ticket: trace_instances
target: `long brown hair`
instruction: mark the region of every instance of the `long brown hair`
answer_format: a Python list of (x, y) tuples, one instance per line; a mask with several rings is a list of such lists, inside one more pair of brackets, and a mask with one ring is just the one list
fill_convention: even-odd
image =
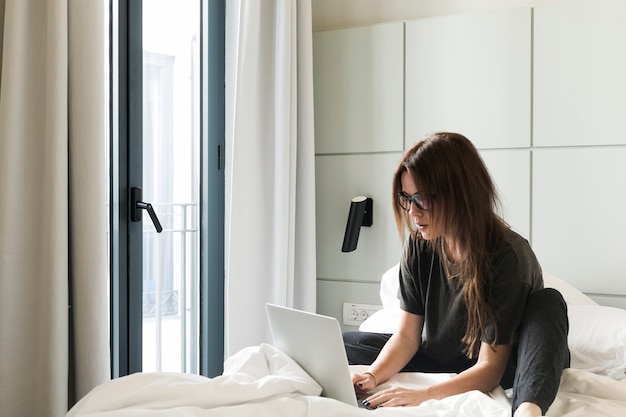
[[(493, 258), (503, 250), (505, 241), (504, 232), (508, 226), (498, 214), (500, 206), (496, 188), (483, 161), (474, 145), (465, 137), (457, 133), (440, 132), (427, 137), (410, 148), (404, 155), (394, 175), (393, 186), (393, 208), (399, 233), (403, 238), (407, 232), (417, 239), (421, 237), (407, 212), (401, 208), (397, 195), (402, 190), (401, 177), (404, 172), (408, 172), (416, 182), (421, 184), (420, 192), (431, 198), (429, 212), (432, 220), (443, 227), (443, 235), (428, 242), (442, 259), (444, 247), (455, 247), (463, 257), (458, 264), (458, 276), (450, 279), (461, 279), (468, 316), (466, 331), (463, 341), (466, 345), (466, 354), (471, 358), (477, 354), (482, 336), (485, 332), (487, 319), (495, 322), (497, 318), (491, 300), (488, 288)], [(497, 333), (491, 343), (495, 344)]]

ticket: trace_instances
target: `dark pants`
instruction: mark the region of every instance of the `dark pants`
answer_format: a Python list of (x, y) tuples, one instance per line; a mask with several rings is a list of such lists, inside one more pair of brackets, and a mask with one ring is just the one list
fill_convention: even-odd
[[(510, 359), (500, 384), (505, 389), (513, 387), (513, 413), (522, 402), (531, 402), (540, 406), (544, 415), (555, 398), (560, 382), (562, 370), (569, 367), (570, 357), (567, 341), (568, 329), (567, 307), (560, 293), (553, 289), (542, 289), (530, 295), (520, 327), (519, 343), (515, 345)], [(345, 332), (344, 341), (349, 363), (353, 365), (369, 365), (374, 361), (391, 335), (361, 332)], [(441, 363), (428, 356), (421, 348), (417, 353), (401, 371), (406, 372), (430, 372), (459, 373), (475, 364), (476, 360), (467, 359), (454, 363)]]

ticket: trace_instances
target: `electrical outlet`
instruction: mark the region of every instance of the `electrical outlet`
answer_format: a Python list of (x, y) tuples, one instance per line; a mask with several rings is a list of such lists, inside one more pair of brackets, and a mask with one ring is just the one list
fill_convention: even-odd
[(358, 326), (374, 313), (383, 307), (380, 305), (349, 303), (347, 302), (343, 304), (343, 324), (346, 325)]

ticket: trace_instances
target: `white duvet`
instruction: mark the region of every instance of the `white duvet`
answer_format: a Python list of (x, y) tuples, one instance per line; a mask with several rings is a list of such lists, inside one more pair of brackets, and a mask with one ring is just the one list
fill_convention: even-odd
[[(196, 375), (167, 373), (140, 373), (112, 380), (94, 389), (70, 410), (66, 417), (141, 417), (146, 416), (199, 417), (203, 416), (246, 417), (258, 416), (287, 417), (379, 416), (502, 417), (511, 415), (508, 399), (501, 389), (488, 395), (477, 392), (471, 392), (437, 401), (429, 401), (417, 407), (396, 408), (362, 409), (320, 396), (321, 387), (289, 357), (272, 346), (264, 344), (244, 349), (226, 361), (224, 374), (211, 379)], [(626, 417), (626, 379), (619, 381), (580, 370), (566, 370), (563, 375), (560, 391), (547, 415), (555, 417), (596, 416)], [(384, 385), (396, 384), (411, 385), (414, 377), (423, 384), (424, 378), (449, 377), (445, 375), (401, 374)]]

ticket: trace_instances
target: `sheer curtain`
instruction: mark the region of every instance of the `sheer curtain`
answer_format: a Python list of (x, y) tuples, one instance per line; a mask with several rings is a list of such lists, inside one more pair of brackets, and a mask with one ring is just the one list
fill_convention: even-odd
[(265, 317), (264, 304), (268, 302), (314, 311), (316, 296), (315, 245), (315, 202), (311, 0), (227, 0), (226, 15), (226, 151), (227, 155), (226, 236), (226, 263), (225, 337), (227, 354), (231, 354), (244, 347), (270, 340)]
[(0, 126), (0, 405), (2, 415), (14, 417), (63, 416), (75, 400), (109, 377), (108, 286), (107, 267), (105, 148), (105, 35), (103, 2), (76, 0), (0, 0), (1, 21)]

